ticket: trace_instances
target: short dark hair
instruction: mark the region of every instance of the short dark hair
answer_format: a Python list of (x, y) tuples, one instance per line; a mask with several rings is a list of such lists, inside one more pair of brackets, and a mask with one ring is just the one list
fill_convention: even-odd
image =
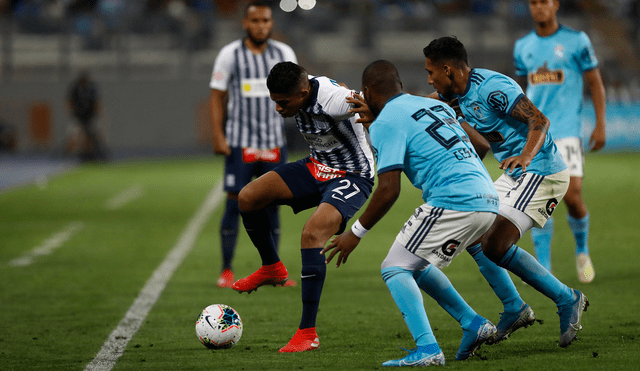
[(300, 66), (292, 62), (279, 62), (271, 70), (267, 79), (267, 86), (270, 92), (270, 93), (281, 94), (290, 94), (294, 93), (303, 79), (308, 78), (306, 70)]
[(401, 89), (402, 85), (397, 69), (392, 63), (386, 60), (377, 60), (368, 65), (365, 69), (362, 76), (362, 85), (370, 87), (376, 91), (383, 94), (394, 93)]
[(463, 44), (454, 36), (449, 36), (443, 37), (434, 40), (427, 46), (423, 50), (424, 55), (434, 63), (440, 63), (446, 61), (454, 61), (456, 64), (461, 62), (468, 63), (467, 53)]
[(246, 19), (247, 15), (248, 17), (249, 8), (254, 7), (266, 7), (271, 9), (271, 6), (269, 2), (264, 0), (255, 0), (248, 2), (248, 3), (245, 8), (244, 14)]

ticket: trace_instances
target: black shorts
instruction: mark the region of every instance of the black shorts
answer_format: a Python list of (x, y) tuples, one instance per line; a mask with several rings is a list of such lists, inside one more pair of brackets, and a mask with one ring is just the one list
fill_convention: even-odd
[(324, 202), (333, 205), (342, 215), (342, 221), (338, 234), (343, 232), (348, 221), (364, 204), (371, 193), (373, 186), (373, 179), (364, 178), (354, 174), (348, 173), (332, 179), (320, 180), (313, 176), (309, 167), (313, 165), (308, 157), (304, 159), (277, 167), (274, 171), (279, 174), (295, 197), (282, 203), (290, 206), (295, 213), (318, 206)]

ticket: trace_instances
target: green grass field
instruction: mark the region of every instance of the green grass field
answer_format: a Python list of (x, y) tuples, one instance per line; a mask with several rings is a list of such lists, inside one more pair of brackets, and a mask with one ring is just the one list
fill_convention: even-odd
[[(381, 362), (406, 355), (399, 347), (412, 348), (414, 343), (381, 278), (379, 267), (399, 228), (421, 202), (420, 193), (405, 181), (402, 195), (389, 214), (368, 234), (343, 267), (329, 266), (317, 322), (321, 345), (318, 351), (282, 355), (277, 352), (295, 332), (301, 313), (300, 286), (289, 288), (264, 287), (249, 295), (214, 287), (221, 265), (218, 231), (222, 208), (217, 207), (199, 230), (188, 229), (204, 201), (222, 175), (222, 159), (188, 159), (85, 166), (42, 183), (0, 193), (0, 370), (82, 370), (93, 360), (125, 315), (154, 273), (176, 246), (192, 246), (166, 278), (167, 284), (141, 318), (139, 328), (130, 339), (117, 338), (128, 345), (113, 370), (381, 370)], [(586, 293), (592, 303), (584, 317), (579, 339), (566, 349), (558, 348), (559, 323), (554, 303), (514, 277), (517, 288), (541, 321), (495, 346), (482, 346), (475, 357), (461, 363), (453, 360), (462, 335), (459, 325), (427, 295), (424, 302), (437, 339), (447, 358), (446, 370), (627, 370), (640, 368), (640, 279), (637, 219), (640, 202), (640, 157), (636, 154), (588, 155), (583, 194), (591, 213), (590, 249), (596, 272), (595, 281), (585, 286), (577, 280), (571, 233), (565, 221), (564, 204), (556, 212), (556, 231), (553, 242), (553, 270), (558, 279)], [(243, 318), (244, 332), (238, 345), (228, 350), (210, 351), (200, 344), (193, 330), (197, 315), (207, 304), (224, 303), (233, 306)], [(468, 254), (462, 254), (444, 271), (461, 294), (477, 312), (497, 323), (502, 307)], [(282, 207), (281, 258), (299, 284), (300, 261), (299, 244), (300, 232), (311, 211), (294, 215), (288, 207)], [(260, 267), (259, 255), (245, 234), (240, 235), (234, 266), (238, 279)], [(486, 161), (493, 176), (499, 175), (495, 161)], [(531, 252), (530, 237), (526, 235), (519, 244)]]

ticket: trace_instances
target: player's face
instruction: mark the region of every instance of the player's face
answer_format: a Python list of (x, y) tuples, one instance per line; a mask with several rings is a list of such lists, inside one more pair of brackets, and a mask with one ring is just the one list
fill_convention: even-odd
[(260, 45), (267, 41), (270, 36), (273, 25), (272, 14), (270, 7), (258, 7), (252, 6), (247, 10), (247, 14), (243, 22), (243, 27), (246, 31), (249, 38), (254, 44)]
[(529, 5), (533, 20), (537, 23), (544, 23), (552, 21), (555, 15), (559, 8), (559, 2), (556, 0), (530, 0)]
[(435, 64), (428, 58), (426, 58), (425, 69), (428, 73), (428, 83), (434, 87), (440, 95), (446, 96), (450, 95), (452, 87), (452, 82), (447, 72), (447, 68), (442, 64)]
[(281, 116), (285, 118), (294, 116), (299, 110), (303, 108), (306, 102), (306, 98), (309, 94), (305, 94), (306, 90), (302, 90), (291, 94), (281, 94), (271, 93), (270, 97), (276, 104), (276, 110)]

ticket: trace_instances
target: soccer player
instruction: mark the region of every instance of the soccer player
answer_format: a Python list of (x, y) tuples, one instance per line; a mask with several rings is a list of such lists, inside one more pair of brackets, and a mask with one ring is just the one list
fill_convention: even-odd
[(423, 49), (426, 70), (429, 74), (428, 81), (436, 90), (439, 97), (447, 102), (457, 98), (460, 111), (466, 121), (488, 140), (495, 158), (505, 172), (494, 183), (500, 198), (499, 214), (491, 227), (482, 237), (481, 246), (485, 255), (495, 263), (517, 275), (524, 281), (555, 302), (560, 318), (560, 346), (565, 347), (571, 344), (580, 328), (582, 312), (587, 310), (589, 303), (584, 294), (563, 284), (541, 265), (535, 258), (515, 244), (525, 232), (534, 226), (543, 227), (568, 188), (569, 182), (568, 170), (551, 137), (547, 133), (549, 121), (524, 94), (520, 86), (512, 79), (502, 74), (486, 69), (472, 69), (468, 66), (466, 49), (456, 37), (443, 37), (433, 41)]
[(245, 186), (239, 194), (239, 206), (245, 228), (262, 259), (262, 267), (249, 276), (235, 282), (232, 288), (240, 292), (251, 292), (263, 285), (275, 285), (285, 283), (289, 275), (276, 251), (266, 207), (270, 205), (283, 204), (291, 206), (294, 212), (316, 208), (302, 230), (301, 243), (302, 270), (301, 274), (302, 316), (297, 332), (289, 342), (279, 352), (300, 352), (319, 348), (319, 339), (315, 328), (319, 302), (326, 274), (325, 258), (320, 253), (330, 237), (343, 231), (347, 222), (366, 201), (373, 187), (373, 155), (368, 145), (367, 134), (361, 124), (356, 124), (354, 114), (349, 112), (350, 107), (345, 98), (356, 93), (326, 77), (312, 77), (300, 66), (291, 62), (281, 62), (274, 66), (267, 79), (267, 86), (278, 113), (284, 117), (295, 117), (297, 127), (310, 147), (310, 156), (298, 161), (281, 165)]
[[(489, 321), (476, 313), (463, 299), (440, 269), (449, 265), (453, 258), (482, 236), (492, 224), (498, 211), (499, 198), (491, 179), (464, 130), (457, 121), (454, 110), (441, 101), (403, 93), (401, 80), (394, 65), (388, 61), (380, 60), (370, 64), (362, 74), (362, 92), (367, 106), (376, 120), (363, 124), (368, 127), (377, 162), (378, 185), (366, 209), (350, 230), (333, 239), (322, 253), (332, 250), (326, 259), (329, 263), (338, 252), (337, 266), (344, 262), (366, 234), (385, 215), (395, 202), (401, 192), (401, 172), (405, 173), (414, 186), (422, 190), (423, 204), (417, 208), (397, 236), (381, 266), (382, 276), (417, 345), (416, 349), (403, 358), (384, 362), (382, 366), (415, 366), (444, 365), (445, 358), (431, 329), (420, 290), (424, 290), (461, 324), (463, 337), (455, 359), (464, 360), (471, 356), (479, 346), (496, 332), (496, 327)], [(363, 100), (348, 99), (356, 107), (353, 111), (360, 112)], [(480, 137), (486, 148), (490, 146)], [(507, 281), (513, 285), (505, 271)], [(473, 129), (467, 128), (479, 137)]]
[[(526, 90), (527, 97), (548, 117), (550, 124), (549, 132), (568, 167), (570, 178), (569, 186), (564, 198), (568, 212), (567, 219), (575, 239), (576, 264), (579, 280), (584, 283), (589, 283), (594, 279), (595, 273), (588, 249), (589, 214), (582, 197), (582, 185), (584, 156), (582, 140), (581, 112), (583, 96), (583, 77), (587, 80), (593, 101), (596, 117), (596, 125), (590, 137), (589, 146), (593, 152), (604, 147), (606, 138), (605, 129), (606, 103), (604, 87), (593, 48), (588, 36), (584, 32), (580, 32), (559, 24), (556, 17), (559, 6), (558, 0), (530, 0), (529, 5), (536, 29), (517, 41), (514, 48), (514, 55), (517, 80)], [(531, 233), (537, 258), (546, 269), (551, 271), (551, 241), (553, 233), (553, 218), (549, 218), (543, 228), (532, 228)]]
[[(292, 49), (286, 44), (270, 39), (271, 31), (273, 25), (272, 10), (266, 1), (252, 1), (245, 7), (245, 16), (242, 23), (247, 37), (232, 42), (221, 49), (216, 59), (210, 83), (211, 92), (210, 99), (214, 152), (225, 156), (224, 186), (227, 196), (224, 214), (220, 226), (220, 235), (222, 254), (222, 272), (217, 282), (217, 287), (231, 287), (234, 281), (232, 262), (235, 250), (238, 232), (239, 211), (238, 206), (238, 192), (253, 179), (288, 161), (282, 119), (277, 113), (266, 86), (266, 78), (270, 70), (276, 63), (284, 61), (297, 61), (296, 56)], [(278, 247), (279, 235), (279, 216), (277, 207), (268, 207), (268, 214), (272, 233)], [(291, 280), (286, 285), (295, 285), (295, 281)]]

